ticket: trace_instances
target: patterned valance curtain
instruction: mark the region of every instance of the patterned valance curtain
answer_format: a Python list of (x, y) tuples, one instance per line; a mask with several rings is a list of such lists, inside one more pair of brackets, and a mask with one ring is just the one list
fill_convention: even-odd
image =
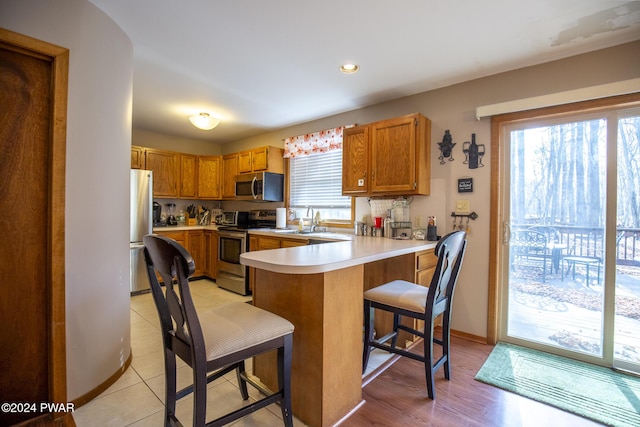
[(284, 157), (289, 158), (305, 156), (342, 149), (343, 129), (355, 126), (354, 124), (349, 125), (293, 137), (286, 138), (284, 141)]

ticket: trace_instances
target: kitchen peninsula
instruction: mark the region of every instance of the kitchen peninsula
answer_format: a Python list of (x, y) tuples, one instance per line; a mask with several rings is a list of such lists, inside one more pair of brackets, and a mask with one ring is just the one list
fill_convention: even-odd
[[(336, 424), (362, 402), (362, 357), (363, 291), (394, 279), (403, 279), (425, 284), (422, 278), (429, 277), (435, 265), (434, 242), (357, 236), (350, 241), (250, 252), (241, 255), (241, 263), (255, 268), (254, 305), (275, 313), (289, 320), (295, 325), (292, 373), (292, 402), (294, 414), (306, 424), (312, 426), (328, 426)], [(254, 372), (268, 387), (276, 387), (276, 374), (272, 369), (274, 353), (255, 359)]]

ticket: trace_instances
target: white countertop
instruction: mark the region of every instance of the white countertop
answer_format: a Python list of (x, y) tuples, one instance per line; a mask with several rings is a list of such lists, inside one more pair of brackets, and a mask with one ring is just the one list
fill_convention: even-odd
[[(240, 257), (241, 264), (278, 273), (295, 274), (308, 274), (321, 273), (372, 262), (397, 256), (434, 248), (437, 242), (422, 240), (397, 240), (380, 237), (358, 236), (352, 236), (352, 241), (338, 242), (242, 253)], [(305, 238), (305, 234), (296, 236)]]
[(265, 228), (263, 229), (252, 229), (248, 230), (249, 234), (255, 235), (274, 236), (272, 237), (288, 238), (302, 240), (307, 240), (311, 239), (316, 240), (339, 241), (353, 241), (357, 237), (352, 234), (332, 232), (322, 232), (300, 233), (293, 229), (271, 229)]
[(181, 225), (171, 226), (157, 227), (153, 227), (153, 232), (181, 231), (196, 230), (218, 230), (217, 224), (212, 224), (210, 225), (199, 225), (189, 226)]

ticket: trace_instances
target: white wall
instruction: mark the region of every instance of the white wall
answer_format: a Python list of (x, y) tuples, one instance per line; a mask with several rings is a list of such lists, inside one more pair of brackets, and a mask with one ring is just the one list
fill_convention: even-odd
[(86, 0), (1, 0), (0, 5), (0, 27), (70, 49), (69, 90), (68, 94), (65, 233), (66, 257), (66, 321), (68, 398), (72, 400), (92, 390), (116, 372), (130, 355), (129, 267), (128, 233), (129, 229), (129, 178), (131, 133), (132, 61), (133, 52), (130, 40), (108, 17)]

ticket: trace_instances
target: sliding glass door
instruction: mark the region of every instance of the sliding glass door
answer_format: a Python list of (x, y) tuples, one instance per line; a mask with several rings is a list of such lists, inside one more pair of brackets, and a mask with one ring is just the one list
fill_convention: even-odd
[(571, 115), (513, 123), (502, 127), (501, 166), (505, 184), (501, 195), (504, 233), (501, 254), (501, 301), (499, 338), (505, 340), (610, 366), (615, 365), (638, 371), (640, 366), (640, 206), (640, 114), (638, 110), (621, 110), (583, 115)]
[(617, 123), (617, 190), (615, 252), (615, 311), (613, 344), (614, 350), (614, 366), (640, 373), (640, 230), (640, 109), (621, 111)]

